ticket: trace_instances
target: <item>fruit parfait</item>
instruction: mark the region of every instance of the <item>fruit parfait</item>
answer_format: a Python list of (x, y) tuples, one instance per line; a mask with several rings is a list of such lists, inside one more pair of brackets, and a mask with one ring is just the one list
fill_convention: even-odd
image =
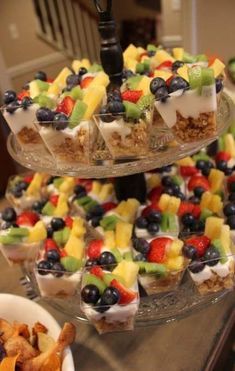
[(186, 240), (183, 248), (183, 252), (186, 257), (192, 260), (188, 268), (190, 275), (200, 294), (204, 295), (210, 293), (219, 291), (225, 289), (231, 289), (234, 285), (234, 258), (232, 255), (230, 229), (228, 225), (224, 225), (224, 220), (217, 217), (208, 217), (206, 221), (205, 231), (204, 235), (198, 236), (193, 236)]
[(215, 136), (217, 132), (216, 119), (217, 104), (215, 76), (213, 68), (197, 66), (187, 68), (182, 77), (178, 69), (177, 72), (167, 85), (164, 79), (158, 77), (154, 78), (151, 82), (150, 88), (156, 99), (155, 106), (165, 122), (167, 126), (171, 129), (174, 134), (176, 139), (181, 142), (193, 142)]
[(133, 330), (135, 317), (138, 310), (139, 302), (139, 296), (137, 278), (139, 268), (138, 265), (130, 261), (123, 260), (111, 271), (104, 267), (94, 266), (83, 272), (81, 296), (81, 309), (89, 320), (95, 327), (100, 334), (109, 332)]
[(64, 219), (58, 218), (53, 218), (47, 229), (47, 234), (51, 238), (47, 238), (42, 249), (41, 249), (34, 268), (34, 272), (41, 296), (46, 297), (61, 297), (61, 298), (75, 295), (81, 278), (82, 267), (84, 266), (86, 230), (84, 221), (78, 217), (68, 217)]
[(14, 176), (10, 178), (7, 186), (6, 193), (6, 198), (17, 210), (21, 210), (28, 209), (32, 206), (34, 202), (40, 201), (43, 194), (42, 190), (47, 178), (47, 175), (40, 173), (34, 173), (36, 174), (20, 175)]
[(149, 296), (160, 292), (164, 292), (174, 290), (179, 285), (186, 267), (187, 262), (182, 253), (183, 241), (169, 236), (161, 236), (148, 241), (142, 238), (133, 238), (133, 245), (134, 249), (133, 252), (134, 260), (139, 266), (139, 281)]
[(122, 93), (118, 90), (114, 90), (107, 94), (107, 104), (102, 107), (99, 114), (94, 116), (97, 125), (109, 151), (114, 159), (137, 158), (142, 157), (148, 154), (150, 149), (150, 135), (152, 120), (152, 104), (149, 100), (145, 102), (146, 96), (144, 96), (142, 90), (135, 91), (131, 90), (124, 90)]
[(44, 193), (47, 197), (53, 194), (55, 195), (58, 194), (63, 193), (69, 196), (73, 195), (73, 190), (76, 183), (76, 182), (75, 178), (67, 176), (63, 177), (57, 176), (50, 176), (47, 180), (45, 188)]
[(68, 215), (70, 211), (70, 209), (67, 195), (63, 193), (59, 193), (61, 194), (52, 194), (49, 198), (47, 202), (43, 202), (43, 205), (40, 205), (40, 210), (41, 218), (46, 225), (48, 225), (51, 221), (53, 217), (57, 217), (62, 218)]
[(7, 208), (1, 213), (0, 240), (0, 250), (10, 265), (34, 261), (42, 243), (45, 239), (47, 235), (46, 229), (42, 221), (40, 221), (38, 216), (36, 213), (29, 211), (25, 211), (18, 215), (18, 216), (13, 208)]

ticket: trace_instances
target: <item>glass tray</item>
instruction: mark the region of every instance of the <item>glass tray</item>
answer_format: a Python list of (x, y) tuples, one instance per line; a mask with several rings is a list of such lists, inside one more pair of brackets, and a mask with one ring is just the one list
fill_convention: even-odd
[(98, 150), (92, 164), (73, 167), (57, 167), (53, 158), (49, 153), (45, 151), (23, 152), (20, 148), (14, 135), (10, 134), (8, 138), (7, 145), (8, 150), (13, 159), (25, 167), (36, 171), (49, 173), (53, 175), (61, 175), (78, 176), (82, 178), (99, 178), (123, 176), (147, 171), (167, 165), (179, 159), (195, 153), (205, 146), (212, 142), (226, 130), (232, 122), (234, 105), (232, 100), (226, 93), (222, 93), (217, 113), (217, 125), (218, 129), (217, 136), (211, 137), (206, 140), (200, 141), (194, 143), (180, 144), (175, 141), (170, 131), (166, 130), (160, 135), (157, 144), (154, 140), (151, 147), (151, 152), (147, 157), (136, 160), (122, 160), (116, 161), (112, 160), (105, 149)]
[[(205, 295), (205, 296), (198, 294), (197, 290), (190, 278), (188, 272), (185, 272), (183, 279), (177, 289), (170, 292), (147, 296), (146, 297), (140, 288), (140, 304), (136, 319), (136, 325), (137, 327), (168, 323), (185, 317), (209, 305), (216, 303), (224, 297), (230, 290), (225, 289), (215, 293)], [(40, 299), (46, 302), (54, 308), (65, 314), (70, 318), (84, 323), (89, 324), (87, 319), (80, 309), (80, 305), (79, 296), (74, 296), (70, 298), (63, 299), (51, 298), (41, 298), (34, 275), (25, 267), (23, 267), (24, 280), (21, 283), (25, 286), (26, 292), (29, 297), (34, 300)]]

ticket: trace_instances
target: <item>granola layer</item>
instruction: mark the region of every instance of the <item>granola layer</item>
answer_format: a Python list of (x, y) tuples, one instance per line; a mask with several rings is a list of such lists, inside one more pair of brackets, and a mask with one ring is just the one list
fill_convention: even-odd
[(41, 138), (39, 134), (36, 130), (33, 129), (28, 127), (23, 127), (17, 134), (17, 136), (20, 142), (24, 144), (31, 144), (29, 145), (36, 144), (41, 144), (42, 142)]
[(98, 332), (102, 334), (103, 333), (112, 332), (117, 331), (115, 332), (122, 331), (133, 330), (134, 328), (134, 320), (133, 316), (128, 317), (124, 322), (117, 321), (111, 322), (107, 322), (105, 316), (100, 319), (101, 320), (93, 321), (92, 321)]
[(225, 277), (221, 277), (218, 275), (214, 273), (212, 277), (199, 285), (196, 286), (198, 290), (201, 295), (205, 295), (209, 293), (216, 292), (217, 292), (224, 289), (231, 289), (234, 285), (234, 265), (230, 263), (230, 273)]
[(151, 295), (156, 294), (162, 292), (169, 291), (177, 287), (179, 284), (182, 278), (183, 272), (179, 271), (181, 272), (179, 272), (175, 274), (169, 274), (167, 277), (163, 278), (158, 278), (157, 276), (151, 275), (146, 275), (147, 277), (151, 277), (152, 279), (153, 280), (146, 284), (141, 280), (141, 275), (140, 278), (140, 282), (143, 287), (148, 295)]

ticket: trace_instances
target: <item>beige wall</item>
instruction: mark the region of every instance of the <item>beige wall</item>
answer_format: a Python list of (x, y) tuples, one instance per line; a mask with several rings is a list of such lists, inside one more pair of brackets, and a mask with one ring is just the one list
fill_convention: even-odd
[(181, 30), (181, 12), (180, 10), (174, 11), (176, 10), (172, 10), (172, 0), (162, 0), (162, 9), (163, 35), (167, 36), (174, 35), (181, 35), (182, 31)]

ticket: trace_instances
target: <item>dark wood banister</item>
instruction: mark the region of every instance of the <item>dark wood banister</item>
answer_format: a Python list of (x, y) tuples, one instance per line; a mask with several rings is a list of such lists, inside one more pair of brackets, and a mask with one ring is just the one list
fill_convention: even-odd
[(94, 14), (88, 6), (81, 1), (79, 0), (71, 0), (74, 2), (79, 4), (80, 8), (86, 12), (89, 16), (98, 22), (98, 17), (96, 12), (95, 11), (95, 7), (94, 10)]

